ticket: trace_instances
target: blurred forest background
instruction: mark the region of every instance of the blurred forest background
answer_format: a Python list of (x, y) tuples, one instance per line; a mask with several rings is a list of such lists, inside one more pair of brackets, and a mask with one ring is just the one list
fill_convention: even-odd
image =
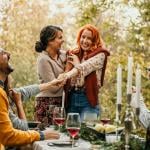
[[(150, 48), (149, 50), (150, 42), (150, 0), (74, 0), (76, 1), (70, 0), (0, 0), (0, 46), (2, 47), (11, 53), (11, 62), (15, 69), (14, 73), (12, 74), (14, 81), (14, 86), (18, 87), (35, 83), (38, 83), (36, 68), (36, 62), (37, 54), (34, 49), (35, 42), (39, 39), (39, 35), (41, 28), (46, 25), (51, 24), (61, 26), (64, 30), (65, 42), (63, 46), (63, 49), (67, 50), (76, 46), (76, 34), (79, 28), (80, 27), (85, 24), (90, 23), (96, 26), (100, 31), (107, 47), (111, 51), (111, 56), (109, 57), (104, 86), (100, 91), (99, 97), (101, 105), (107, 107), (110, 111), (112, 120), (115, 115), (116, 91), (116, 70), (119, 63), (123, 66), (123, 109), (122, 113), (124, 113), (124, 109), (126, 104), (126, 93), (127, 71), (127, 58), (129, 53), (132, 52), (134, 59), (134, 74), (133, 85), (135, 85), (135, 68), (139, 63), (142, 71), (142, 91), (147, 106), (150, 110), (150, 82), (146, 73), (146, 68), (150, 66)], [(33, 120), (34, 104), (34, 98), (33, 98), (24, 104), (28, 119)]]

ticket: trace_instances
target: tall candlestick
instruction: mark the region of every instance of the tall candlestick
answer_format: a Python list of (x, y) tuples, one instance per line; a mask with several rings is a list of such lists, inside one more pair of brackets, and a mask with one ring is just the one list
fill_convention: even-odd
[(65, 92), (63, 90), (62, 97), (62, 108), (64, 108), (65, 98)]
[(139, 66), (140, 65), (137, 65), (136, 72), (136, 96), (137, 104), (137, 108), (139, 108), (140, 104), (140, 99), (141, 85), (141, 70)]
[(127, 82), (127, 94), (132, 94), (132, 72), (133, 60), (132, 53), (130, 53), (130, 55), (128, 57), (128, 69)]
[(119, 120), (119, 116), (118, 105), (116, 105), (116, 116), (115, 121), (118, 122)]
[(117, 104), (121, 104), (122, 100), (122, 69), (120, 64), (119, 63), (117, 70)]

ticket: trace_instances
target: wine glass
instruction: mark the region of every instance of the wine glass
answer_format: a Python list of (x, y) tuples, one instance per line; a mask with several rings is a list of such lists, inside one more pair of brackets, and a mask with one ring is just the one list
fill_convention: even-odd
[(50, 124), (50, 125), (54, 125), (53, 115), (54, 109), (56, 106), (57, 105), (49, 105), (48, 116)]
[(92, 125), (97, 122), (98, 118), (98, 117), (97, 113), (88, 111), (84, 113), (83, 118), (84, 122), (88, 125), (94, 126)]
[(110, 114), (109, 116), (109, 110), (107, 108), (103, 107), (101, 117), (101, 121), (103, 125), (105, 128), (104, 132), (105, 136), (105, 140), (107, 135), (106, 130), (106, 125), (109, 124), (110, 120), (110, 116), (109, 118)]
[(102, 111), (101, 117), (101, 121), (103, 124), (104, 125), (109, 124), (110, 120), (109, 110), (105, 108), (103, 108)]
[(69, 133), (72, 138), (72, 149), (74, 144), (74, 139), (78, 134), (80, 130), (81, 125), (81, 121), (79, 113), (68, 113), (66, 123), (66, 129), (67, 129)]
[(56, 124), (57, 124), (59, 128), (59, 132), (60, 131), (60, 127), (64, 124), (65, 120), (65, 109), (62, 107), (55, 107), (53, 113), (53, 119), (55, 123)]

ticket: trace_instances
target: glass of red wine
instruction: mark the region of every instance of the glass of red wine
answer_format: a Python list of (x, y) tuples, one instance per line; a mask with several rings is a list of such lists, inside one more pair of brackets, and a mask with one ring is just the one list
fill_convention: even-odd
[[(101, 117), (101, 121), (104, 127), (105, 126), (106, 127), (108, 123), (109, 125), (110, 121), (110, 114), (108, 109), (104, 107), (102, 109)], [(106, 130), (107, 129), (104, 130), (105, 138), (106, 140), (106, 134), (107, 136)]]
[(66, 129), (67, 129), (69, 133), (72, 138), (72, 149), (74, 145), (74, 139), (77, 135), (78, 136), (80, 129), (81, 125), (81, 121), (79, 113), (68, 113), (66, 123)]
[(110, 123), (110, 119), (109, 110), (108, 110), (105, 108), (102, 109), (101, 120), (102, 124), (105, 125)]
[(60, 127), (64, 124), (65, 120), (65, 109), (62, 107), (55, 107), (53, 113), (53, 119), (55, 124), (58, 125), (59, 129), (60, 132)]

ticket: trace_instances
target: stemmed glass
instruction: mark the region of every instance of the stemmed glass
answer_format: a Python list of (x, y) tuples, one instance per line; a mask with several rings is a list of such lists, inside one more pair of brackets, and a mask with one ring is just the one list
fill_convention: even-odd
[(78, 134), (80, 130), (81, 125), (81, 121), (79, 113), (68, 113), (66, 123), (66, 129), (67, 129), (69, 133), (72, 138), (72, 149), (74, 145), (74, 139)]
[(101, 117), (101, 121), (103, 124), (104, 125), (109, 124), (110, 121), (109, 110), (108, 111), (105, 107), (104, 109), (103, 107)]
[(107, 133), (106, 129), (106, 125), (109, 124), (110, 120), (109, 110), (107, 108), (103, 107), (101, 117), (101, 122), (102, 122), (104, 127), (105, 127), (104, 133), (105, 135), (105, 140), (107, 135), (106, 131)]
[(94, 112), (90, 112), (88, 111), (84, 113), (83, 119), (86, 124), (89, 125), (93, 126), (93, 124), (95, 124), (98, 120), (98, 115)]
[(54, 109), (56, 106), (57, 105), (49, 105), (48, 116), (50, 120), (50, 125), (54, 125), (53, 115)]
[(56, 125), (57, 124), (59, 126), (59, 130), (60, 132), (60, 127), (64, 124), (65, 120), (65, 109), (62, 107), (55, 107), (53, 113), (53, 119)]

